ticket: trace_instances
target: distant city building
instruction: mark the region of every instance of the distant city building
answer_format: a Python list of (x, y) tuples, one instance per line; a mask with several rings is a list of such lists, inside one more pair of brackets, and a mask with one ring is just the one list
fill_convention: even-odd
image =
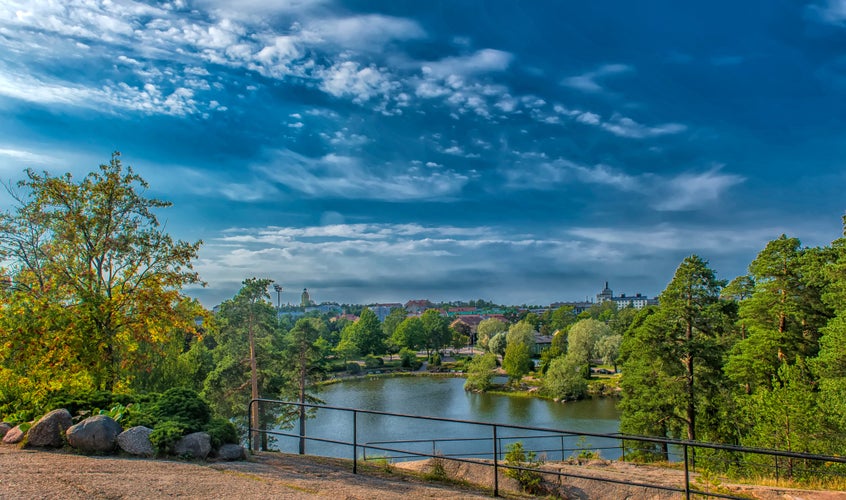
[(622, 309), (628, 307), (632, 307), (639, 310), (649, 305), (657, 305), (658, 303), (657, 299), (651, 299), (644, 295), (638, 293), (633, 296), (626, 296), (626, 294), (621, 294), (615, 297), (606, 280), (604, 289), (600, 293), (596, 295), (596, 302), (600, 304), (609, 301), (615, 302), (617, 309)]
[(404, 307), (406, 311), (409, 315), (419, 315), (428, 309), (432, 308), (432, 303), (428, 300), (410, 300), (406, 303)]
[(375, 304), (367, 307), (375, 313), (380, 322), (384, 322), (387, 317), (393, 309), (403, 309), (403, 305), (400, 303), (387, 303), (383, 304)]
[(305, 287), (301, 296), (301, 306), (303, 307), (307, 307), (312, 305), (312, 303), (307, 289)]

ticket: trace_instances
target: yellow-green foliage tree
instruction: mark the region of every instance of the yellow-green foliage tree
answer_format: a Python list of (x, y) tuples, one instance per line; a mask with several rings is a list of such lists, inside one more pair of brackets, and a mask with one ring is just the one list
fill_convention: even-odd
[(0, 386), (7, 399), (22, 391), (34, 397), (52, 390), (85, 387), (104, 390), (131, 390), (135, 377), (160, 361), (176, 344), (184, 344), (186, 335), (196, 335), (197, 317), (203, 315), (201, 308), (182, 294), (182, 286), (201, 282), (191, 265), (201, 244), (174, 240), (160, 226), (155, 213), (171, 203), (143, 196), (147, 183), (119, 160), (119, 153), (114, 153), (110, 162), (76, 182), (69, 173), (59, 176), (27, 170), (25, 179), (7, 189), (17, 205), (10, 211), (0, 214), (0, 257), (3, 263), (4, 283), (0, 305), (0, 329), (3, 333), (0, 355)]

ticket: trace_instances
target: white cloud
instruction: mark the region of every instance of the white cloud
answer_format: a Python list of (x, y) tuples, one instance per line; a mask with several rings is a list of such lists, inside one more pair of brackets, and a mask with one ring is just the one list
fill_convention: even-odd
[[(553, 190), (564, 184), (577, 183), (607, 185), (623, 191), (637, 191), (642, 189), (640, 181), (636, 178), (606, 165), (584, 166), (565, 159), (559, 159), (551, 162), (542, 162), (518, 166), (504, 170), (503, 174), (509, 187), (521, 189)], [(527, 159), (538, 158), (539, 155), (522, 156)]]
[(601, 123), (602, 128), (618, 136), (622, 137), (640, 139), (680, 133), (688, 129), (685, 125), (677, 123), (669, 123), (653, 126), (647, 126), (639, 123), (630, 118), (622, 116), (615, 115), (609, 121)]
[(721, 167), (716, 167), (706, 172), (700, 173), (685, 173), (668, 180), (662, 187), (660, 194), (654, 206), (657, 210), (670, 211), (679, 211), (706, 208), (718, 201), (724, 192), (730, 188), (743, 182), (745, 178), (738, 175), (720, 173)]
[(397, 167), (370, 165), (356, 157), (331, 154), (318, 158), (311, 158), (286, 150), (277, 152), (274, 158), (267, 164), (256, 166), (255, 170), (267, 177), (269, 181), (283, 185), (311, 197), (383, 200), (401, 202), (425, 199), (446, 199), (457, 195), (469, 180), (466, 175), (450, 170), (429, 170), (422, 174), (413, 169), (403, 170)]
[(585, 92), (592, 93), (598, 93), (605, 90), (598, 81), (607, 77), (631, 72), (635, 69), (629, 65), (619, 64), (606, 64), (593, 71), (578, 75), (566, 78), (562, 82), (563, 85)]
[(427, 33), (413, 20), (374, 14), (342, 18), (328, 19), (322, 19), (309, 27), (324, 39), (340, 45), (345, 48), (354, 48), (381, 51), (386, 43), (395, 40), (407, 40), (423, 38)]
[(364, 67), (353, 61), (345, 61), (336, 64), (319, 72), (321, 77), (320, 88), (324, 91), (336, 97), (351, 96), (354, 102), (361, 103), (377, 98), (387, 100), (400, 89), (399, 83), (392, 80), (390, 73), (386, 70), (372, 65)]
[(451, 76), (466, 76), (479, 73), (498, 72), (506, 70), (513, 59), (513, 55), (507, 52), (493, 49), (482, 49), (470, 55), (444, 58), (438, 61), (424, 63), (422, 69), (423, 75), (445, 78)]
[(842, 25), (846, 24), (846, 0), (823, 0), (807, 7), (812, 16), (825, 23), (837, 25)]

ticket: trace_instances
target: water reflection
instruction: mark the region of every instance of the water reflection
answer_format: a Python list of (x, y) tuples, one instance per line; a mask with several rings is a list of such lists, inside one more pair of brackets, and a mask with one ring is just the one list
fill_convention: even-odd
[[(599, 433), (614, 433), (619, 431), (619, 413), (613, 399), (597, 399), (562, 404), (533, 398), (515, 397), (467, 392), (463, 390), (464, 378), (401, 377), (343, 382), (326, 387), (319, 395), (328, 405), (418, 415)], [(374, 415), (358, 414), (357, 439), (359, 443), (390, 442), (379, 446), (431, 453), (434, 449), (443, 454), (488, 455), (492, 453), (490, 438), (492, 430), (489, 426), (483, 426)], [(309, 436), (352, 442), (352, 414), (323, 409), (308, 424)], [(569, 456), (579, 447), (576, 438), (529, 438), (527, 432), (502, 429), (499, 435), (504, 438), (502, 449), (509, 443), (517, 440), (538, 442), (538, 449), (552, 450), (547, 454), (551, 460)], [(327, 443), (309, 442), (307, 446), (309, 453), (348, 458), (352, 456), (351, 447)], [(279, 438), (278, 449), (293, 453), (296, 449), (296, 439)], [(369, 450), (368, 455), (396, 456), (392, 452)], [(601, 453), (606, 458), (618, 458), (620, 450)], [(613, 445), (594, 438), (589, 440), (594, 446)], [(400, 440), (413, 442), (395, 443)]]

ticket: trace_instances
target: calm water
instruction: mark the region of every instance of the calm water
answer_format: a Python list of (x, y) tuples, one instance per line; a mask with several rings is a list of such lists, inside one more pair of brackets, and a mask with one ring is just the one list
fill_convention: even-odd
[[(614, 399), (597, 399), (561, 404), (541, 399), (470, 393), (463, 390), (464, 378), (401, 377), (343, 382), (325, 387), (318, 395), (328, 405), (414, 415), (549, 428), (565, 431), (611, 434), (619, 431), (619, 415)], [(490, 458), (492, 454), (492, 427), (488, 426), (362, 414), (357, 417), (357, 442), (399, 450)], [(516, 429), (498, 428), (497, 433), (502, 450), (511, 442), (521, 441), (526, 449), (536, 450), (551, 460), (569, 457), (582, 449), (602, 447), (619, 447), (619, 442), (594, 438), (562, 437)], [(307, 436), (353, 442), (353, 417), (351, 413), (329, 410), (319, 410), (317, 417), (307, 421)], [(306, 446), (308, 453), (341, 457), (352, 457), (351, 446), (309, 441)], [(395, 451), (369, 449), (358, 452), (367, 456), (387, 456), (397, 460), (408, 457)], [(287, 452), (296, 452), (296, 439), (279, 438), (276, 447)], [(617, 458), (621, 454), (617, 449), (599, 450), (604, 458)]]

